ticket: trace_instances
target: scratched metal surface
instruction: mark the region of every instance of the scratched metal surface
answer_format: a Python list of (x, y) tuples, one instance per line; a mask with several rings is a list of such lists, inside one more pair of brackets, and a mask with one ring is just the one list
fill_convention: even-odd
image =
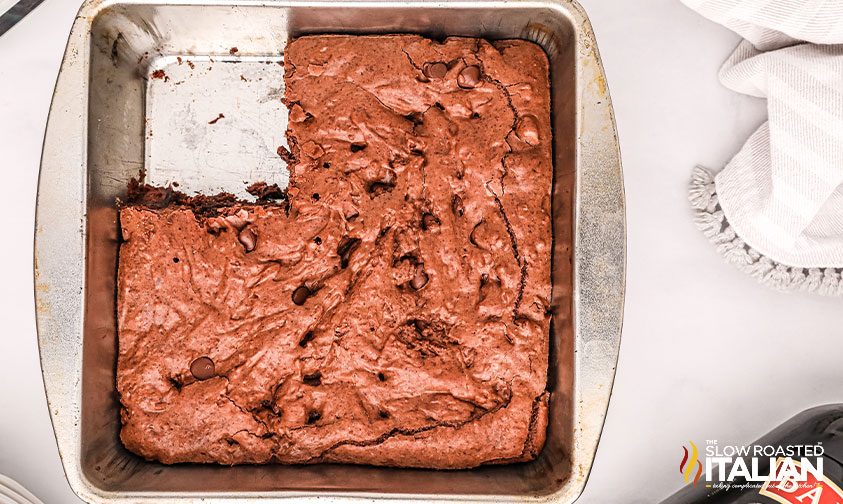
[[(591, 27), (580, 5), (568, 0), (404, 1), (289, 1), (213, 0), (152, 3), (148, 0), (91, 0), (83, 5), (73, 25), (51, 107), (42, 158), (37, 202), (35, 275), (38, 336), (48, 403), (66, 475), (74, 491), (89, 502), (148, 503), (242, 503), (270, 499), (338, 503), (388, 500), (438, 502), (574, 502), (588, 478), (608, 405), (620, 343), (625, 277), (625, 218), (621, 166), (611, 102)], [(546, 446), (535, 462), (456, 471), (428, 471), (323, 464), (310, 466), (162, 466), (127, 453), (119, 441), (119, 405), (115, 392), (116, 329), (115, 320), (116, 259), (119, 246), (115, 199), (124, 194), (128, 181), (145, 170), (152, 183), (178, 182), (186, 192), (227, 190), (243, 196), (244, 182), (263, 178), (286, 186), (287, 173), (274, 150), (282, 144), (287, 115), (277, 98), (283, 84), (278, 63), (288, 38), (307, 33), (396, 33), (530, 39), (543, 46), (551, 62), (554, 153), (553, 222), (554, 226), (549, 428)], [(557, 267), (570, 261), (574, 270)]]
[(263, 181), (286, 187), (289, 175), (286, 165), (276, 152), (279, 146), (286, 146), (287, 108), (280, 102), (284, 91), (282, 57), (192, 56), (164, 56), (153, 59), (148, 67), (151, 74), (157, 71), (160, 77), (148, 79), (145, 97), (146, 111), (144, 161), (147, 183), (164, 186), (174, 182), (185, 192), (211, 194), (228, 191), (243, 199), (255, 199), (244, 190), (249, 183)]

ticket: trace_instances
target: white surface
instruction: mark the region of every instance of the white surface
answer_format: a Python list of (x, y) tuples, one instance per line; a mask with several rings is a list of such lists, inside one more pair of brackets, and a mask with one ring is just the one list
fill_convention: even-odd
[[(676, 0), (582, 0), (594, 25), (617, 115), (626, 179), (629, 229), (628, 283), (625, 326), (617, 377), (608, 419), (592, 476), (580, 504), (654, 503), (680, 487), (679, 463), (682, 444), (690, 440), (751, 441), (804, 408), (840, 400), (837, 391), (843, 379), (843, 310), (839, 301), (806, 295), (784, 295), (766, 289), (723, 262), (693, 224), (685, 190), (693, 164), (721, 167), (764, 119), (764, 102), (735, 94), (718, 85), (716, 70), (738, 42), (738, 37), (692, 13)], [(76, 8), (76, 0), (48, 0), (0, 39), (0, 201), (4, 201), (4, 238), (0, 253), (0, 318), (4, 329), (0, 337), (0, 471), (20, 481), (47, 504), (77, 502), (63, 478), (44, 399), (37, 354), (32, 293), (32, 238), (36, 180), (42, 139), (52, 88)]]

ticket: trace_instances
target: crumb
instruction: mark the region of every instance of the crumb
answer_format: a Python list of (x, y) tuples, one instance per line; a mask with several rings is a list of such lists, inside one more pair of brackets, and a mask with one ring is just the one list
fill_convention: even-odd
[(248, 186), (245, 191), (254, 196), (260, 201), (286, 199), (287, 195), (286, 191), (281, 189), (277, 184), (272, 184), (270, 185), (265, 182), (257, 182)]
[(224, 114), (223, 113), (219, 113), (219, 115), (215, 118), (207, 123), (211, 125), (215, 124), (221, 119), (225, 118)]
[(288, 164), (292, 163), (293, 159), (291, 152), (287, 148), (283, 146), (279, 146), (276, 151), (279, 157), (280, 157)]

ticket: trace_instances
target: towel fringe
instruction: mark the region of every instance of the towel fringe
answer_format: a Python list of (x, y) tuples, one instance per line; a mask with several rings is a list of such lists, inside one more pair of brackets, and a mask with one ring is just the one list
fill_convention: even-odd
[(762, 284), (780, 291), (791, 292), (799, 291), (816, 293), (829, 296), (843, 296), (843, 279), (841, 279), (841, 268), (805, 268), (786, 265), (778, 262), (760, 253), (749, 246), (737, 235), (720, 207), (712, 172), (698, 165), (693, 171), (689, 189), (689, 200), (695, 212), (694, 221), (703, 234), (715, 245), (718, 252), (729, 263), (755, 278)]

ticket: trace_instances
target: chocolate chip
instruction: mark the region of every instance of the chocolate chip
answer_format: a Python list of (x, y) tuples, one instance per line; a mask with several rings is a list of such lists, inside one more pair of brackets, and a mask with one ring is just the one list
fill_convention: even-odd
[(307, 424), (313, 424), (321, 419), (322, 417), (321, 413), (317, 411), (313, 410), (312, 410), (308, 412), (306, 423), (307, 421)]
[(480, 221), (475, 224), (472, 230), (469, 235), (469, 240), (471, 244), (478, 248), (484, 248), (480, 246), (476, 240), (476, 236), (475, 234), (480, 226), (485, 222), (482, 218)]
[(424, 269), (422, 265), (418, 265), (414, 276), (410, 282), (410, 286), (415, 290), (419, 290), (423, 288), (428, 282), (429, 278)]
[(384, 382), (386, 381), (386, 377), (384, 373), (382, 372), (378, 372), (377, 375), (378, 380), (382, 382)]
[(302, 381), (305, 384), (311, 386), (317, 386), (321, 385), (321, 381), (322, 375), (320, 371), (316, 371), (316, 372), (308, 374), (303, 376)]
[(173, 257), (172, 260), (175, 263), (179, 263), (180, 261), (181, 260), (177, 257)]
[(435, 215), (426, 212), (422, 216), (420, 225), (422, 230), (428, 230), (435, 226), (440, 225), (440, 221)]
[(213, 361), (209, 357), (203, 356), (192, 361), (190, 365), (190, 373), (198, 380), (206, 380), (214, 376), (215, 376), (215, 366)]
[(248, 217), (248, 213), (240, 214), (239, 213), (234, 215), (229, 215), (224, 218), (227, 223), (239, 231), (243, 230), (247, 224), (245, 217)]
[(378, 413), (380, 418), (382, 419), (386, 419), (390, 417), (389, 413), (386, 411), (382, 409), (380, 409)]
[(423, 117), (421, 113), (417, 112), (413, 112), (404, 116), (404, 117), (415, 126), (417, 126), (423, 124)]
[(324, 162), (322, 166), (323, 166), (324, 169), (329, 169), (331, 167), (331, 163), (329, 162)]
[(300, 347), (305, 348), (309, 342), (315, 338), (315, 333), (312, 331), (308, 331), (302, 338), (298, 343)]
[(248, 228), (244, 228), (238, 235), (238, 240), (244, 247), (245, 252), (250, 252), (254, 250), (256, 246), (257, 235), (254, 230)]
[(320, 200), (320, 196), (319, 193), (313, 193), (312, 195), (312, 199), (316, 201), (318, 201)]
[(183, 383), (179, 377), (175, 376), (172, 376), (168, 379), (173, 388), (180, 392), (184, 384)]
[(340, 258), (340, 264), (343, 269), (348, 267), (350, 259), (350, 255), (354, 252), (361, 242), (360, 238), (344, 237), (338, 246), (337, 250), (337, 254)]
[(462, 200), (459, 195), (454, 195), (452, 199), (451, 206), (452, 212), (456, 215), (460, 217), (464, 216), (464, 209)]
[(425, 65), (423, 71), (426, 76), (430, 78), (437, 79), (443, 78), (447, 74), (448, 68), (446, 64), (442, 62), (431, 62), (426, 64)]
[(313, 240), (316, 245), (321, 245), (322, 241), (321, 237), (317, 236), (313, 238)]
[(516, 125), (515, 132), (516, 135), (519, 139), (532, 146), (540, 144), (539, 132), (537, 119), (531, 115), (526, 115), (521, 117)]
[(458, 85), (463, 88), (474, 88), (480, 83), (481, 73), (479, 66), (468, 66), (459, 73), (457, 79)]
[(302, 285), (295, 289), (292, 294), (292, 300), (295, 304), (300, 306), (304, 304), (306, 300), (313, 294), (307, 286)]
[(367, 146), (367, 144), (365, 143), (352, 143), (350, 146), (350, 150), (353, 154), (354, 153), (364, 150)]
[(427, 321), (419, 319), (409, 319), (406, 324), (409, 326), (412, 326), (419, 335), (423, 334), (424, 331), (429, 325)]

